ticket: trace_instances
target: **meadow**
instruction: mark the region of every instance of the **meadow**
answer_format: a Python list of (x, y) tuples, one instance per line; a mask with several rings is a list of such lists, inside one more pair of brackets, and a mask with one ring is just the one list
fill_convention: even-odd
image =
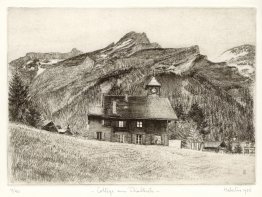
[(60, 184), (110, 184), (115, 183), (126, 184), (130, 184), (134, 183), (139, 184), (255, 184), (255, 156), (226, 154), (196, 151), (163, 146), (149, 146), (117, 143), (89, 140), (77, 137), (68, 136), (28, 127), (20, 124), (10, 123), (9, 128), (8, 165), (8, 172), (9, 183), (24, 184), (49, 184), (53, 183)]

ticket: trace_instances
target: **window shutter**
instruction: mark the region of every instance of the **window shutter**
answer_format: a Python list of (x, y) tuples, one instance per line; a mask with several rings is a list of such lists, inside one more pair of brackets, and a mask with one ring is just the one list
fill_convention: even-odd
[(112, 135), (114, 135), (114, 141), (117, 142), (118, 142), (118, 135), (116, 133)]
[(145, 135), (142, 135), (142, 144), (145, 144)]
[(132, 134), (132, 143), (135, 144), (136, 142), (136, 134)]
[(109, 120), (105, 120), (104, 124), (105, 123), (104, 125), (107, 126), (111, 126), (111, 121)]
[(116, 127), (117, 125), (117, 121), (113, 121), (115, 120), (111, 121), (111, 125), (112, 127)]
[(123, 127), (126, 127), (126, 121), (123, 121)]
[(97, 136), (97, 133), (95, 131), (94, 133), (94, 137), (96, 140)]

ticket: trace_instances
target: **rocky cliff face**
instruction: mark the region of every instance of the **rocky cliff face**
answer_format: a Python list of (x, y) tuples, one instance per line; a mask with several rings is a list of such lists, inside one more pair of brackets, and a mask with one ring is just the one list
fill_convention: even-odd
[(49, 53), (44, 53), (30, 52), (26, 54), (26, 56), (17, 59), (10, 62), (9, 65), (9, 76), (11, 77), (13, 72), (19, 72), (22, 79), (27, 85), (29, 85), (35, 77), (42, 73), (44, 70), (50, 68), (54, 64), (65, 59), (76, 56), (80, 54), (82, 54), (83, 53), (75, 48), (73, 48), (70, 52), (66, 53), (53, 52)]
[(42, 59), (46, 60), (53, 59), (68, 59), (68, 58), (84, 53), (80, 51), (75, 48), (73, 48), (70, 52), (66, 53), (53, 52), (49, 53), (41, 53), (31, 52), (26, 54), (26, 56), (30, 58), (31, 59)]
[(224, 52), (218, 57), (217, 61), (222, 61), (227, 63), (228, 65), (229, 66), (237, 68), (240, 74), (251, 79), (253, 79), (255, 75), (255, 46), (251, 45), (240, 45), (242, 46), (235, 47), (228, 50)]
[(213, 138), (223, 127), (224, 132), (228, 132), (232, 130), (236, 131), (239, 136), (245, 137), (248, 124), (253, 124), (253, 100), (249, 90), (252, 80), (240, 74), (237, 68), (228, 66), (226, 62), (211, 63), (206, 57), (200, 54), (198, 45), (186, 48), (161, 48), (157, 43), (151, 43), (144, 33), (140, 33), (130, 32), (118, 41), (102, 49), (93, 52), (81, 54), (64, 60), (52, 65), (52, 67), (46, 70), (40, 75), (34, 78), (30, 86), (30, 93), (35, 98), (42, 113), (47, 119), (52, 119), (63, 126), (70, 124), (73, 130), (78, 132), (84, 134), (87, 128), (87, 114), (89, 107), (95, 106), (100, 104), (102, 94), (109, 94), (120, 95), (127, 91), (132, 95), (146, 95), (145, 86), (146, 82), (151, 78), (154, 69), (157, 78), (162, 85), (161, 93), (163, 97), (168, 97), (173, 107), (181, 104), (186, 114), (193, 103), (198, 103), (204, 111), (206, 120), (210, 127)]

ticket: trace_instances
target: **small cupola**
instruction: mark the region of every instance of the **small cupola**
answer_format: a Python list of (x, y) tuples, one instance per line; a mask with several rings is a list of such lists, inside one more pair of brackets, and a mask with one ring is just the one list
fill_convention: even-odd
[(148, 95), (156, 95), (160, 96), (160, 91), (161, 85), (157, 80), (155, 77), (154, 75), (146, 86), (146, 90), (148, 90)]

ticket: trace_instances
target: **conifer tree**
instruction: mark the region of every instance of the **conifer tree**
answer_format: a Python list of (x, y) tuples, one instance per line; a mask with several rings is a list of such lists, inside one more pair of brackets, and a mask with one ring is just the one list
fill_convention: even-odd
[(34, 127), (37, 127), (39, 122), (40, 122), (41, 118), (40, 120), (41, 115), (40, 114), (37, 110), (36, 106), (33, 105), (32, 102), (29, 102), (28, 109), (27, 107), (26, 119), (26, 123)]
[(234, 149), (234, 153), (242, 153), (242, 151), (243, 151), (241, 146), (239, 145), (241, 144), (237, 144)]
[(30, 98), (28, 92), (28, 87), (24, 85), (21, 79), (18, 74), (19, 73), (15, 73), (9, 85), (9, 119), (10, 121), (19, 122), (30, 125), (36, 127), (38, 123), (40, 120), (40, 115)]
[(179, 119), (184, 120), (185, 119), (184, 114), (183, 108), (181, 104), (175, 106), (175, 110), (176, 114)]
[(28, 94), (28, 87), (24, 86), (22, 81), (17, 72), (15, 74), (12, 79), (12, 80), (9, 85), (9, 119), (10, 121), (25, 122), (25, 116), (26, 110), (28, 103), (28, 98), (27, 100)]
[(255, 130), (252, 122), (250, 122), (247, 127), (245, 139), (246, 137), (246, 140), (253, 141), (255, 141), (255, 137), (254, 133), (255, 135)]
[(197, 103), (194, 103), (191, 107), (190, 111), (189, 111), (188, 115), (193, 121), (197, 123), (197, 127), (200, 128), (202, 126), (204, 119), (204, 114), (202, 110)]
[(205, 122), (205, 118), (203, 110), (201, 109), (197, 103), (194, 103), (191, 108), (188, 114), (188, 115), (197, 125), (197, 129), (202, 136), (202, 138), (204, 141), (209, 133), (210, 135), (210, 131), (208, 125), (206, 120)]

